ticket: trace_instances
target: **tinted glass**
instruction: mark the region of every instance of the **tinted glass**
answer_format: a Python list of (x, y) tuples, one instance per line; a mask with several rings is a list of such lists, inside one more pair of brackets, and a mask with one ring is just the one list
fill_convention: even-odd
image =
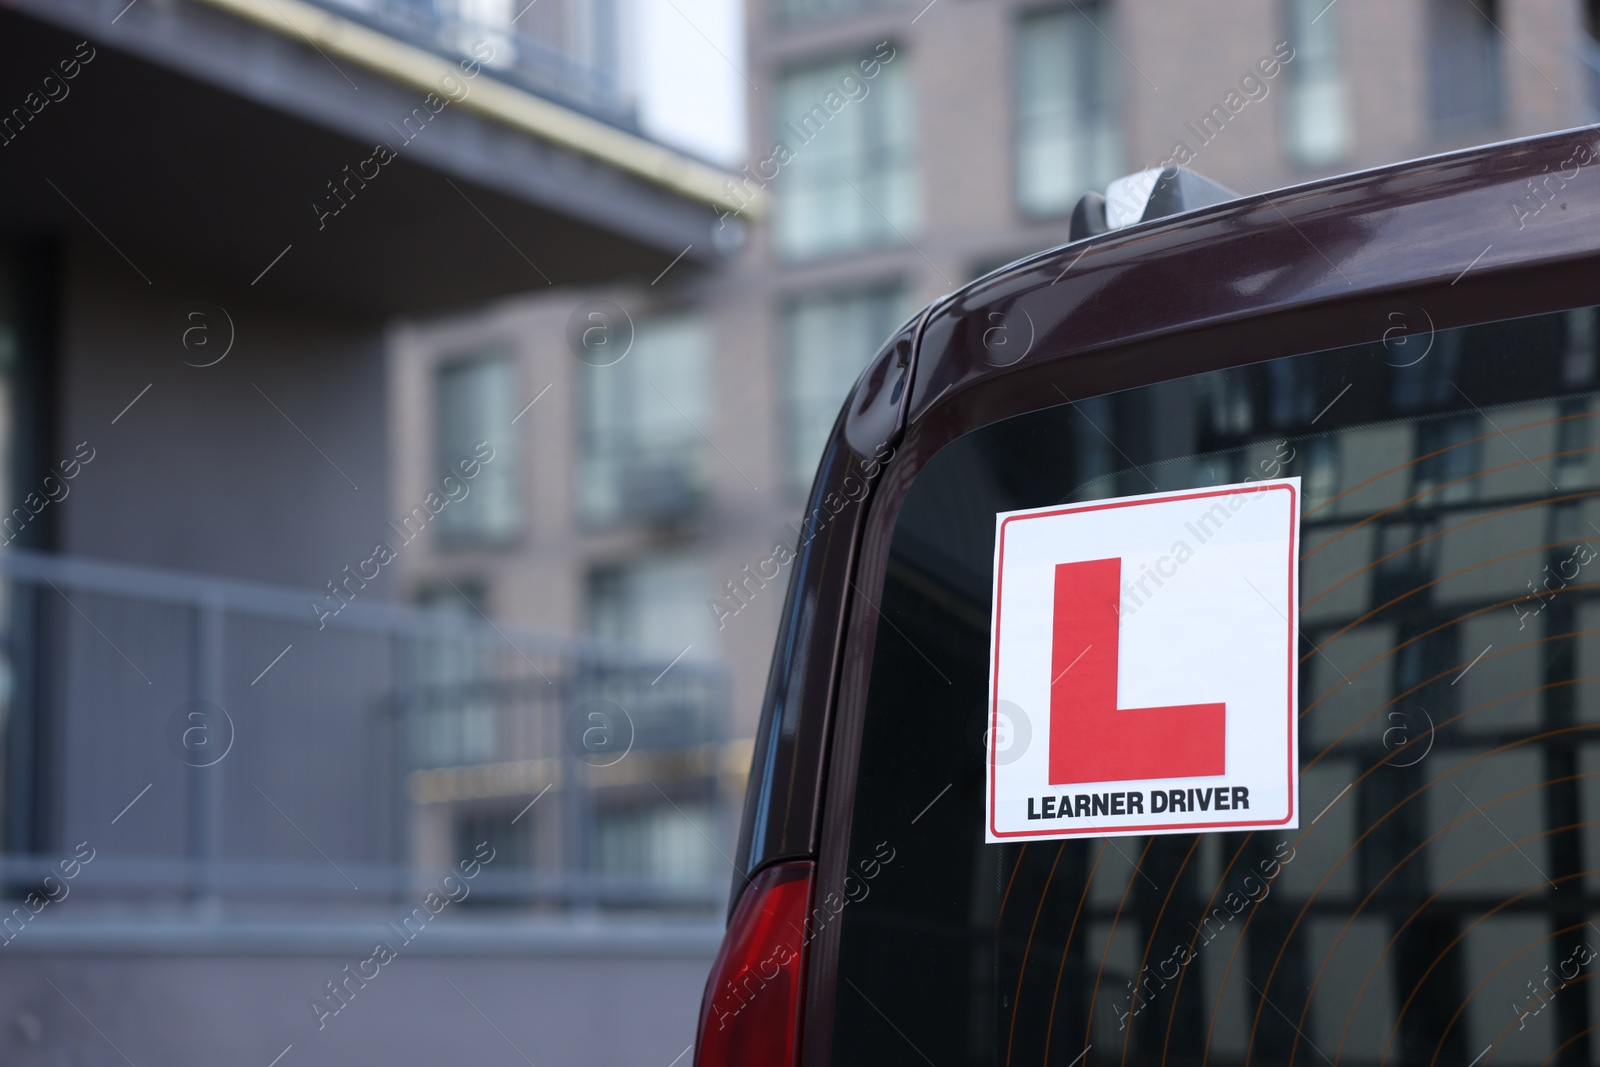
[[(1589, 1028), (1600, 1023), (1600, 909), (1589, 895), (1600, 869), (1600, 479), (1593, 308), (1301, 356), (1058, 406), (985, 427), (945, 447), (918, 476), (898, 517), (882, 592), (866, 590), (880, 610), (848, 857), (859, 876), (822, 903), (821, 925), (842, 931), (832, 1061), (841, 1064), (1393, 1063), (1423, 1065), (1591, 1063), (1600, 1047)], [(984, 749), (995, 512), (1296, 474), (1302, 478), (1301, 827), (1293, 831), (984, 844)]]

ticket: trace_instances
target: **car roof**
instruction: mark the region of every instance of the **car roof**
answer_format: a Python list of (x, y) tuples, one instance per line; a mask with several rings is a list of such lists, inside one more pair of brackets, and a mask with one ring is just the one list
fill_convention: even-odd
[[(1282, 307), (1337, 303), (1374, 291), (1449, 282), (1470, 266), (1477, 279), (1534, 256), (1547, 259), (1593, 252), (1597, 201), (1561, 195), (1582, 190), (1578, 183), (1594, 180), (1576, 154), (1586, 147), (1589, 160), (1600, 160), (1600, 130), (1583, 127), (1460, 150), (1268, 191), (1115, 230), (1032, 255), (975, 280), (929, 306), (923, 320), (925, 327), (962, 316), (978, 324), (1028, 298), (1056, 313), (1037, 327), (1029, 359), (1134, 342)], [(918, 417), (941, 391), (1014, 372), (1026, 359), (996, 359), (965, 366), (956, 347), (918, 344), (913, 354), (915, 383), (906, 421)], [(1463, 225), (1463, 219), (1483, 219), (1483, 226)]]

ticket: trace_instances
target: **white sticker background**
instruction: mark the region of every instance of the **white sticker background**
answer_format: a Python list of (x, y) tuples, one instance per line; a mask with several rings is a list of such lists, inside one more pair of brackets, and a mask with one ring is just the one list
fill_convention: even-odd
[[(1298, 825), (1297, 667), (1298, 565), (1295, 556), (1300, 479), (1292, 478), (997, 514), (996, 616), (991, 628), (991, 723), (995, 706), (1026, 717), (1026, 726), (1006, 722), (990, 731), (986, 831), (989, 842), (1031, 837), (1104, 836)], [(1226, 704), (1226, 775), (1053, 785), (1048, 782), (1056, 564), (1120, 557), (1123, 585), (1119, 638), (1117, 708), (1128, 709), (1221, 702)], [(1029, 797), (1039, 811), (1042, 797), (1136, 791), (1146, 794), (1143, 814), (1030, 820)], [(1247, 786), (1249, 809), (1151, 813), (1151, 790)]]

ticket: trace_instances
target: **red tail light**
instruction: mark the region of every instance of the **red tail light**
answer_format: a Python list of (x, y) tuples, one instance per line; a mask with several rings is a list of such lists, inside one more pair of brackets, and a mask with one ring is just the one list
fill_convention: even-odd
[(797, 1063), (805, 970), (805, 929), (815, 864), (808, 861), (781, 864), (765, 870), (752, 880), (734, 913), (706, 987), (699, 1024), (695, 1067), (790, 1067)]

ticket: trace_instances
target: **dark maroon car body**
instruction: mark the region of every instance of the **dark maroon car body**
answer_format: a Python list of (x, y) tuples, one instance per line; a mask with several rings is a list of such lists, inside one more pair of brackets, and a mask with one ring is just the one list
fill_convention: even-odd
[[(857, 756), (888, 543), (901, 502), (921, 469), (943, 446), (976, 429), (1038, 408), (1298, 352), (1422, 335), (1460, 325), (1543, 313), (1600, 300), (1600, 177), (1576, 161), (1575, 152), (1598, 141), (1594, 130), (1576, 130), (1488, 146), (1269, 192), (1082, 240), (1009, 265), (933, 303), (882, 348), (860, 380), (832, 432), (808, 503), (805, 542), (794, 565), (762, 711), (736, 859), (734, 906), (756, 873), (786, 861), (812, 860), (820, 884), (847, 870), (845, 851), (859, 768)], [(838, 926), (817, 936), (806, 959), (798, 1063), (832, 1063)]]

